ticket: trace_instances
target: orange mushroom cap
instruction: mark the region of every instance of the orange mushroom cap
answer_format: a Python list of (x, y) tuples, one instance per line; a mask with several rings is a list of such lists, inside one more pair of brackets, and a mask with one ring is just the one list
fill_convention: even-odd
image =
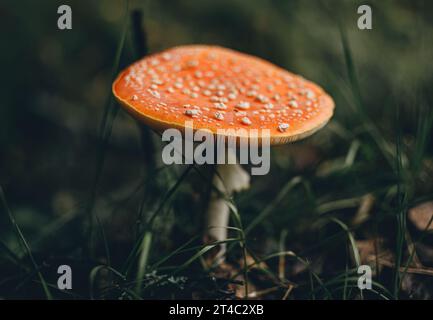
[(193, 130), (207, 129), (217, 136), (219, 129), (269, 129), (271, 144), (281, 144), (301, 139), (312, 134), (324, 126), (332, 116), (334, 107), (333, 99), (319, 86), (262, 59), (221, 47), (200, 45), (189, 45), (176, 47), (146, 57), (136, 62), (121, 72), (113, 84), (112, 90), (116, 98), (129, 113), (154, 129), (160, 131), (168, 128), (185, 129), (185, 122), (193, 120)]

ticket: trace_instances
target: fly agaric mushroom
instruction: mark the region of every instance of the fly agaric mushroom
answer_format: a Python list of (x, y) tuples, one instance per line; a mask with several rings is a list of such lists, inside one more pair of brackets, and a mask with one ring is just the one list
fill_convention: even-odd
[[(193, 120), (193, 130), (208, 130), (217, 138), (219, 129), (269, 129), (270, 145), (283, 144), (304, 138), (312, 134), (324, 126), (333, 115), (334, 103), (331, 97), (315, 84), (259, 58), (217, 46), (190, 45), (177, 47), (148, 56), (133, 64), (121, 73), (113, 84), (113, 93), (126, 110), (143, 123), (158, 131), (173, 128), (184, 131), (186, 121)], [(207, 213), (205, 236), (207, 242), (213, 240), (222, 241), (226, 239), (229, 216), (229, 208), (225, 199), (221, 198), (221, 194), (229, 197), (234, 193), (249, 187), (249, 175), (240, 165), (236, 164), (217, 164), (213, 184), (221, 193), (212, 193)], [(224, 259), (225, 246), (221, 245), (217, 257)], [(228, 152), (228, 158), (236, 156)]]

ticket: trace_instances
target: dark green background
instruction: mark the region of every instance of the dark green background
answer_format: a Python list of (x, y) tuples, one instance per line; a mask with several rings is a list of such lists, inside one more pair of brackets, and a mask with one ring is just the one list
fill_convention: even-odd
[[(275, 204), (247, 236), (247, 245), (260, 257), (283, 250), (292, 250), (312, 263), (313, 268), (325, 283), (350, 273), (355, 264), (346, 232), (328, 219), (336, 216), (348, 225), (356, 240), (385, 238), (385, 246), (397, 261), (407, 261), (407, 247), (404, 238), (406, 229), (416, 240), (421, 234), (406, 219), (407, 210), (417, 204), (431, 199), (433, 194), (432, 130), (433, 72), (433, 1), (302, 1), (216, 0), (154, 1), (130, 1), (129, 10), (142, 9), (150, 53), (177, 45), (195, 43), (216, 44), (259, 56), (318, 83), (328, 91), (337, 104), (334, 120), (315, 136), (302, 142), (273, 149), (270, 175), (252, 178), (252, 188), (234, 198), (246, 227), (269, 206)], [(146, 220), (162, 201), (164, 207), (154, 226), (150, 262), (156, 262), (201, 232), (202, 215), (207, 200), (206, 184), (194, 170), (189, 174), (169, 200), (164, 197), (186, 168), (181, 166), (162, 169), (150, 180), (140, 144), (140, 131), (134, 120), (120, 110), (115, 119), (110, 139), (105, 148), (98, 134), (103, 114), (111, 95), (111, 84), (116, 53), (125, 20), (125, 0), (70, 1), (4, 1), (0, 3), (1, 66), (0, 89), (0, 182), (9, 206), (30, 246), (46, 280), (55, 286), (57, 264), (71, 264), (76, 272), (73, 295), (63, 294), (52, 288), (55, 297), (89, 297), (89, 275), (93, 267), (107, 263), (107, 247), (112, 268), (119, 271), (146, 226)], [(0, 211), (0, 297), (44, 298), (39, 281), (2, 204)], [(165, 283), (159, 289), (143, 287), (142, 297), (162, 298), (181, 297), (217, 297), (215, 286), (209, 275), (196, 261), (176, 275), (186, 279)], [(433, 290), (429, 277), (410, 279), (409, 289), (395, 288), (396, 270), (390, 268), (374, 278), (391, 292), (389, 296), (431, 298)], [(311, 272), (295, 273), (296, 263), (287, 263), (287, 280), (298, 284), (290, 298), (330, 298), (326, 290), (310, 287)], [(106, 152), (92, 212), (99, 217), (99, 224), (93, 216), (93, 235), (88, 234), (88, 203), (92, 193), (98, 154), (103, 148)], [(357, 30), (357, 7), (367, 3), (373, 8), (373, 30)], [(362, 224), (353, 224), (353, 218), (365, 194), (376, 198), (370, 217)], [(57, 6), (69, 3), (73, 12), (73, 30), (57, 30)], [(137, 58), (129, 23), (119, 65), (122, 69)], [(122, 285), (120, 290), (96, 291), (96, 297), (132, 297)], [(165, 266), (179, 267), (196, 251), (174, 256)], [(279, 192), (298, 175), (304, 181), (276, 200)], [(358, 298), (356, 290), (345, 296), (331, 281), (332, 298)], [(273, 281), (251, 274), (258, 287), (268, 287)], [(170, 275), (171, 269), (148, 270), (148, 280), (157, 275)], [(237, 246), (230, 252), (229, 261), (237, 261), (240, 251)], [(264, 297), (280, 299), (285, 290), (280, 289)], [(277, 272), (278, 259), (269, 259), (269, 270)], [(119, 281), (106, 274), (98, 285)], [(431, 246), (431, 238), (423, 236), (424, 246)], [(158, 142), (154, 156), (158, 160), (161, 146)], [(428, 266), (433, 260), (428, 254), (423, 262)], [(194, 239), (190, 246), (200, 245), (200, 239)], [(352, 151), (356, 154), (353, 162), (348, 161)], [(342, 43), (342, 34), (347, 36), (348, 44)], [(134, 280), (134, 266), (129, 277)]]

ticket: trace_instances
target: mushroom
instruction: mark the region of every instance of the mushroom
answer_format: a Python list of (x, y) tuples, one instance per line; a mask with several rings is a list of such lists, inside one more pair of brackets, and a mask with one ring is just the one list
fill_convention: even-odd
[[(173, 128), (185, 131), (185, 122), (193, 120), (193, 130), (208, 130), (216, 138), (220, 138), (218, 129), (269, 129), (270, 145), (289, 143), (309, 136), (324, 126), (332, 116), (335, 102), (320, 87), (309, 81), (259, 58), (221, 47), (200, 45), (186, 45), (172, 48), (146, 57), (131, 65), (119, 75), (113, 84), (113, 93), (124, 108), (138, 120), (158, 131)], [(227, 227), (229, 220), (229, 206), (224, 198), (249, 187), (250, 175), (235, 161), (236, 155), (232, 152), (227, 152), (227, 159), (231, 164), (217, 164), (213, 184), (219, 192), (212, 191), (206, 216), (205, 241), (224, 241), (227, 237)], [(223, 261), (225, 254), (225, 245), (220, 245), (217, 253), (213, 257), (219, 261)], [(250, 138), (246, 136), (236, 138)]]

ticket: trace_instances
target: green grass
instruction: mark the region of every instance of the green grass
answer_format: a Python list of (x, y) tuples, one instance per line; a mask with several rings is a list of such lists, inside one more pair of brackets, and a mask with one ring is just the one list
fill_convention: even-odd
[[(209, 267), (203, 263), (205, 255), (221, 242), (202, 244), (200, 227), (209, 192), (217, 190), (212, 184), (212, 168), (196, 166), (158, 166), (159, 151), (162, 145), (158, 136), (152, 132), (141, 132), (142, 144), (154, 144), (154, 161), (140, 161), (148, 156), (145, 148), (132, 154), (140, 159), (132, 164), (119, 161), (113, 166), (110, 162), (119, 151), (110, 141), (117, 121), (125, 117), (111, 94), (111, 83), (122, 65), (130, 63), (132, 54), (126, 45), (131, 36), (129, 1), (124, 1), (122, 24), (117, 33), (117, 42), (111, 67), (112, 71), (96, 142), (91, 182), (83, 197), (85, 204), (76, 205), (73, 215), (53, 219), (34, 233), (25, 221), (19, 208), (9, 207), (6, 196), (0, 186), (1, 211), (7, 218), (5, 233), (0, 238), (0, 269), (4, 275), (0, 280), (0, 298), (28, 297), (44, 299), (59, 298), (118, 299), (235, 298), (234, 287), (240, 296), (251, 297), (251, 291), (263, 299), (403, 299), (410, 297), (403, 285), (416, 253), (409, 250), (407, 239), (409, 233), (413, 242), (431, 245), (431, 234), (426, 230), (417, 233), (407, 223), (407, 213), (411, 207), (433, 199), (433, 185), (424, 178), (433, 172), (428, 169), (433, 157), (431, 143), (433, 116), (429, 96), (421, 88), (410, 110), (415, 114), (415, 124), (408, 127), (404, 97), (395, 92), (385, 101), (377, 102), (369, 100), (365, 68), (360, 68), (345, 22), (340, 20), (332, 29), (338, 39), (339, 51), (329, 73), (327, 85), (336, 102), (337, 113), (333, 121), (316, 136), (295, 146), (273, 149), (271, 175), (263, 177), (255, 177), (250, 190), (226, 200), (231, 212), (227, 257), (230, 274), (222, 272), (217, 265)], [(393, 266), (383, 266), (379, 272), (378, 259), (371, 265), (375, 271), (372, 291), (359, 291), (357, 267), (363, 263), (359, 240), (386, 239), (382, 250), (393, 256)], [(70, 293), (57, 290), (55, 268), (60, 262), (72, 264), (78, 284)], [(121, 196), (113, 196), (108, 176), (114, 179), (108, 169), (134, 165), (132, 178), (113, 182), (128, 186)], [(296, 167), (297, 150), (305, 153), (310, 147), (317, 151), (314, 164), (302, 170)], [(363, 222), (354, 223), (367, 194), (375, 200)], [(127, 240), (119, 239), (118, 233), (124, 230), (129, 234)], [(371, 104), (383, 106), (383, 115), (379, 115)], [(423, 280), (414, 283), (421, 287)], [(158, 42), (151, 37), (150, 43)]]

